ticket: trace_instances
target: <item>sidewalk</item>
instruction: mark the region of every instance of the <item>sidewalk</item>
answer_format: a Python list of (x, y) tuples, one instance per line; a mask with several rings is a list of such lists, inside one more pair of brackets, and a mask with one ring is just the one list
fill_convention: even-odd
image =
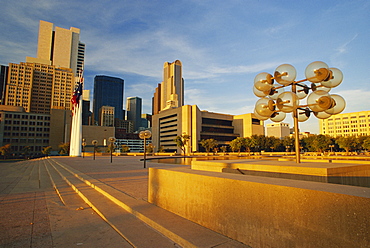
[[(59, 157), (53, 157), (49, 159), (34, 160), (12, 163), (0, 163), (0, 216), (2, 220), (0, 226), (0, 247), (69, 247), (73, 246), (98, 247), (249, 247), (184, 219), (147, 202), (148, 182), (148, 168), (144, 169), (139, 157), (112, 157), (114, 162), (110, 163), (110, 157), (98, 157), (94, 160), (90, 157), (81, 158)], [(155, 163), (147, 162), (147, 167), (182, 166)], [(80, 177), (100, 189), (100, 194), (76, 177)], [(76, 187), (74, 191), (70, 185)], [(79, 191), (80, 197), (75, 193)], [(86, 198), (82, 200), (81, 195)]]

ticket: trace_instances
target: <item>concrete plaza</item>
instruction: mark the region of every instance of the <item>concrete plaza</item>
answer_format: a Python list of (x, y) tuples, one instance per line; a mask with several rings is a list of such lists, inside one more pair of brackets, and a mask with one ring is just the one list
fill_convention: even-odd
[(15, 162), (0, 162), (0, 247), (72, 247), (76, 246), (87, 247), (249, 247), (187, 220), (147, 202), (148, 190), (148, 167), (184, 167), (180, 165), (172, 165), (156, 163), (147, 163), (147, 168), (143, 168), (142, 157), (114, 157), (111, 164), (109, 156), (98, 156), (94, 161), (92, 157), (55, 157)]

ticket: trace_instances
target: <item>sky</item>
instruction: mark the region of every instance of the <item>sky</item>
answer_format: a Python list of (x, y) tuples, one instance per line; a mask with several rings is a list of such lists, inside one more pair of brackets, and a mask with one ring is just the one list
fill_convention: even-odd
[[(124, 99), (135, 96), (143, 98), (143, 113), (151, 113), (151, 100), (156, 87), (163, 79), (163, 63), (178, 60), (182, 61), (185, 84), (185, 105), (197, 105), (202, 110), (212, 112), (236, 115), (253, 112), (255, 104), (258, 99), (253, 93), (253, 84), (255, 76), (261, 72), (273, 73), (278, 66), (285, 63), (293, 65), (297, 71), (297, 81), (305, 78), (305, 69), (311, 62), (322, 61), (342, 71), (344, 76), (343, 82), (337, 87), (332, 89), (330, 93), (341, 95), (346, 101), (346, 108), (343, 113), (370, 110), (370, 78), (368, 74), (370, 67), (370, 0), (312, 0), (308, 1), (292, 0), (270, 0), (266, 1), (240, 0), (179, 0), (175, 1), (155, 0), (140, 1), (112, 0), (99, 1), (95, 0), (32, 0), (0, 0), (0, 65), (24, 62), (26, 56), (36, 57), (39, 20), (51, 22), (56, 26), (64, 28), (76, 27), (81, 29), (80, 41), (86, 44), (85, 59), (85, 89), (93, 90), (93, 80), (96, 75), (106, 75), (125, 79)], [(309, 120), (299, 124), (300, 131), (315, 133), (319, 133), (319, 121), (312, 115)], [(293, 126), (291, 114), (287, 114), (285, 122)]]

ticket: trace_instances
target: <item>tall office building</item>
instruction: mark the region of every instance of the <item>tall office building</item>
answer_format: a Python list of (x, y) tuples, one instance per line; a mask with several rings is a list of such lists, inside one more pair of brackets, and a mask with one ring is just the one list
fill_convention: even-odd
[(153, 107), (152, 114), (157, 114), (161, 111), (168, 109), (180, 107), (184, 105), (184, 80), (182, 77), (182, 64), (180, 60), (176, 60), (176, 61), (172, 63), (166, 62), (164, 64), (163, 78), (163, 82), (158, 85), (154, 94), (153, 101)]
[(97, 123), (99, 120), (99, 111), (102, 106), (110, 106), (115, 108), (115, 116), (113, 117), (124, 120), (123, 107), (124, 84), (124, 80), (120, 78), (100, 75), (94, 77), (93, 109), (94, 119)]
[(346, 113), (334, 115), (326, 119), (319, 119), (320, 127), (320, 134), (334, 136), (332, 137), (345, 136), (363, 136), (370, 135), (370, 111), (362, 111), (358, 112)]
[(8, 66), (0, 65), (0, 104), (4, 104), (5, 97), (5, 93), (7, 80), (8, 70)]
[(126, 106), (127, 110), (127, 120), (132, 121), (133, 121), (134, 131), (138, 131), (140, 126), (141, 126), (141, 122), (142, 104), (142, 99), (138, 97), (129, 97), (128, 99), (127, 97), (127, 102)]
[(80, 29), (72, 27), (68, 30), (63, 28), (58, 27), (54, 27), (53, 23), (48, 22), (40, 20), (38, 40), (37, 58), (27, 57), (25, 62), (53, 65), (57, 67), (67, 68), (71, 68), (75, 76), (83, 68), (84, 60), (85, 48), (85, 44), (79, 41), (80, 35)]
[(74, 88), (74, 77), (72, 69), (64, 68), (57, 68), (52, 65), (33, 63), (26, 63), (22, 62), (19, 64), (9, 63), (9, 74), (6, 88), (5, 101), (5, 105), (15, 106), (19, 106), (24, 108), (26, 112), (49, 114), (51, 109), (58, 109), (71, 110), (71, 99)]

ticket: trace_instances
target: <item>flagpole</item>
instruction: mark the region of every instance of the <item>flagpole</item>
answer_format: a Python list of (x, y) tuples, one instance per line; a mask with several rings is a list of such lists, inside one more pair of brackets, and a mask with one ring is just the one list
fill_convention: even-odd
[(73, 106), (72, 113), (73, 114), (72, 119), (71, 135), (70, 144), (70, 156), (74, 157), (78, 157), (81, 156), (82, 142), (82, 99), (83, 83), (83, 79), (82, 72), (80, 72), (79, 79), (79, 83), (76, 89), (72, 98), (72, 102)]

